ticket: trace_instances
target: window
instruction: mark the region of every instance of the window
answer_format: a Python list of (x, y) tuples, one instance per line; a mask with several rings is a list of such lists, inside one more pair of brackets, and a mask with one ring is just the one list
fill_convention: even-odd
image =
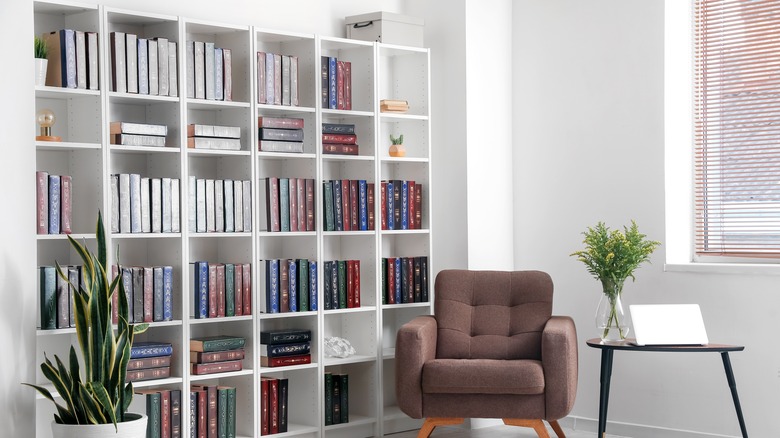
[(694, 250), (699, 259), (709, 256), (721, 257), (780, 258), (780, 0), (694, 0), (693, 22), (694, 52), (693, 66), (694, 182)]

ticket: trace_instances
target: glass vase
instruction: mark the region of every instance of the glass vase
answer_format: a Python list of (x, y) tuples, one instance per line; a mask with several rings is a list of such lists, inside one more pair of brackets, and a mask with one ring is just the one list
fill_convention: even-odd
[(599, 331), (600, 336), (603, 341), (621, 341), (626, 339), (629, 331), (629, 316), (624, 310), (622, 301), (619, 293), (611, 295), (603, 294), (599, 303), (596, 314), (596, 325)]

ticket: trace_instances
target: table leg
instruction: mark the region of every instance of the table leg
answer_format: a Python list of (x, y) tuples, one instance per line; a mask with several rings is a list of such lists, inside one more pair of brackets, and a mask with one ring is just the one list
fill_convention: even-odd
[(600, 390), (599, 418), (597, 438), (603, 438), (605, 434), (609, 395), (614, 349), (606, 348), (602, 349), (601, 368), (600, 381), (601, 385)]
[(731, 392), (737, 415), (742, 435), (743, 438), (747, 438), (748, 436), (737, 391), (736, 384), (728, 352), (721, 352), (723, 363), (727, 379)]

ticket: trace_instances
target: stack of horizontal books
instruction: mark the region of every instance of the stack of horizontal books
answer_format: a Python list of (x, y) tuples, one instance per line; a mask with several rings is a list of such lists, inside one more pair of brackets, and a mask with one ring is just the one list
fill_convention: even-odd
[(165, 378), (170, 377), (170, 368), (173, 349), (171, 343), (151, 342), (134, 342), (131, 348), (131, 353), (126, 376), (126, 380), (130, 382)]
[(232, 126), (207, 125), (201, 124), (189, 124), (187, 128), (187, 147), (197, 149), (234, 150), (241, 150), (241, 131), (240, 127)]
[(243, 365), (245, 338), (232, 336), (216, 336), (212, 337), (195, 338), (190, 340), (191, 374), (196, 375), (212, 374), (235, 371), (239, 371), (243, 369)]
[(266, 367), (273, 367), (297, 365), (311, 363), (310, 345), (311, 339), (311, 330), (289, 329), (283, 330), (261, 332), (261, 366)]
[(146, 124), (117, 121), (110, 123), (109, 131), (111, 144), (117, 145), (134, 146), (150, 146), (163, 147), (166, 145), (167, 125)]

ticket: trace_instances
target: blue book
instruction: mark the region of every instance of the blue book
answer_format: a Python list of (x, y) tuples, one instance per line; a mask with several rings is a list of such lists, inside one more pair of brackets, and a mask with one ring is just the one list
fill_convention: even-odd
[(310, 293), (309, 302), (309, 306), (311, 311), (318, 311), (318, 299), (317, 264), (315, 261), (309, 261), (309, 295)]
[(58, 175), (49, 175), (49, 234), (60, 234), (60, 203), (61, 177)]
[(388, 180), (386, 187), (386, 214), (387, 230), (395, 230), (394, 213), (394, 186), (392, 182)]
[(335, 216), (334, 212), (333, 189), (333, 185), (332, 181), (323, 181), (323, 189), (324, 193), (323, 197), (324, 223), (324, 231), (335, 231)]
[(40, 325), (41, 329), (56, 329), (56, 271), (54, 266), (40, 266), (40, 308), (41, 320)]
[(132, 359), (150, 357), (167, 356), (172, 354), (173, 349), (171, 343), (149, 342), (134, 342), (131, 348), (131, 353), (130, 358)]
[(163, 321), (172, 321), (173, 291), (173, 270), (172, 266), (162, 266), (163, 278)]
[(224, 96), (223, 61), (223, 49), (219, 48), (215, 48), (214, 60), (215, 72), (215, 100), (224, 100)]
[(164, 296), (163, 289), (163, 267), (153, 267), (153, 321), (163, 321)]
[(263, 103), (273, 104), (275, 96), (275, 90), (274, 67), (274, 54), (269, 52), (270, 53), (266, 53), (266, 58), (265, 65), (266, 71), (265, 75), (266, 81), (266, 102), (260, 102)]
[(296, 261), (293, 259), (282, 261), (288, 265), (288, 286), (289, 304), (289, 308), (290, 312), (298, 312), (297, 275), (298, 277)]
[(408, 186), (408, 182), (404, 179), (401, 183), (400, 195), (401, 201), (401, 215), (400, 213), (401, 224), (400, 229), (404, 230), (408, 229), (408, 205), (409, 201)]
[(324, 261), (324, 294), (323, 298), (324, 304), (324, 310), (330, 310), (332, 303), (332, 296), (331, 265), (332, 261)]
[(344, 227), (342, 201), (342, 186), (339, 180), (333, 180), (331, 182), (333, 186), (333, 201), (334, 209), (335, 227), (335, 231), (343, 231)]
[(298, 278), (297, 283), (298, 287), (297, 288), (298, 305), (300, 312), (310, 311), (309, 294), (309, 263), (307, 259), (300, 259), (295, 262), (297, 266)]
[(332, 289), (331, 298), (331, 309), (339, 309), (339, 273), (338, 275), (339, 261), (331, 261), (331, 291)]
[(268, 313), (279, 313), (279, 302), (280, 298), (279, 283), (279, 260), (274, 259), (272, 260), (266, 260), (266, 309)]
[(133, 274), (131, 268), (122, 268), (122, 281), (124, 288), (128, 306), (128, 322), (132, 322), (134, 313), (133, 294)]
[(329, 109), (337, 109), (337, 57), (329, 57), (328, 77), (329, 83), (328, 93), (329, 105)]
[(71, 29), (60, 30), (61, 56), (62, 87), (69, 88), (77, 88), (77, 72), (76, 49), (75, 32)]
[(367, 187), (366, 180), (358, 180), (359, 211), (359, 230), (368, 230), (368, 217), (367, 194)]
[(194, 315), (196, 319), (208, 318), (208, 291), (209, 287), (208, 280), (209, 275), (208, 268), (208, 263), (203, 261), (194, 262), (194, 278), (193, 282), (194, 288), (194, 296), (195, 310)]
[(394, 260), (394, 266), (395, 264), (394, 273), (395, 280), (394, 283), (394, 289), (395, 303), (400, 305), (403, 301), (402, 292), (402, 264), (402, 258), (397, 256)]
[(283, 232), (290, 231), (290, 208), (289, 185), (289, 178), (279, 178), (279, 200), (280, 222), (280, 230)]

